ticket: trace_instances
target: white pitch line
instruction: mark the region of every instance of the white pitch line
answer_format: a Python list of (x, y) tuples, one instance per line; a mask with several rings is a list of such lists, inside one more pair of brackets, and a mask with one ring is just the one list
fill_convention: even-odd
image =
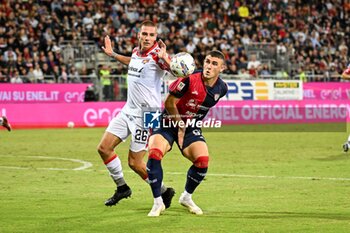
[[(350, 178), (338, 177), (310, 177), (290, 176), (273, 176), (257, 175), (253, 175), (235, 174), (215, 173), (207, 173), (206, 177), (207, 176), (224, 177), (244, 178), (251, 178), (256, 179), (254, 178), (265, 179), (292, 179), (311, 180), (326, 180), (345, 181), (350, 181)], [(187, 175), (187, 173), (179, 172), (164, 172), (164, 174), (175, 175)], [(129, 170), (127, 171), (122, 171), (125, 173), (134, 173), (134, 171)], [(101, 172), (105, 172), (108, 170), (98, 170)], [(87, 171), (93, 171), (91, 170), (84, 170)]]
[[(70, 169), (66, 168), (36, 168), (34, 169), (43, 170), (73, 170), (75, 171), (80, 170), (84, 170), (93, 166), (92, 163), (85, 161), (77, 159), (64, 158), (56, 157), (37, 156), (20, 156), (23, 157), (37, 159), (43, 159), (60, 160), (69, 161), (82, 164), (82, 166)], [(14, 169), (20, 169), (22, 170), (31, 169), (31, 167), (22, 167), (4, 166), (0, 166), (1, 168)], [(0, 156), (4, 157), (7, 155), (0, 155)], [(10, 157), (9, 155), (8, 157)]]
[[(218, 173), (208, 173), (207, 176), (224, 177), (247, 178), (251, 178), (256, 179), (254, 178), (265, 179), (289, 179), (312, 180), (322, 180), (343, 181), (350, 181), (350, 178), (340, 177), (313, 177), (291, 176), (276, 176), (254, 175), (234, 174)], [(48, 159), (52, 159), (70, 161), (80, 163), (84, 164), (83, 165), (79, 167), (71, 169), (63, 168), (36, 168), (34, 169), (43, 170), (64, 170), (85, 171), (93, 171), (91, 170), (87, 170), (87, 168), (93, 167), (92, 163), (85, 161), (77, 159), (63, 158), (54, 157), (36, 156), (21, 156), (23, 157)], [(27, 167), (4, 166), (0, 166), (0, 168), (10, 169), (14, 169), (23, 170), (31, 169), (33, 168)], [(165, 172), (165, 174), (174, 175), (185, 175), (188, 173), (180, 172)], [(128, 170), (123, 172), (134, 173), (134, 171), (133, 171)], [(100, 171), (104, 172), (107, 170), (101, 170)], [(3, 156), (7, 156), (5, 155), (0, 155), (0, 157)]]
[(30, 169), (27, 167), (21, 167), (7, 166), (0, 166), (1, 168), (10, 169), (25, 170)]
[[(312, 180), (327, 180), (346, 181), (350, 181), (350, 178), (334, 177), (310, 177), (290, 176), (271, 176), (257, 175), (253, 175), (233, 174), (228, 174), (212, 173), (208, 173), (207, 176), (226, 177), (246, 178), (251, 178), (270, 179), (293, 179)], [(177, 172), (165, 172), (166, 174), (175, 175), (186, 175), (185, 173)], [(134, 171), (130, 171), (128, 172), (132, 172)]]

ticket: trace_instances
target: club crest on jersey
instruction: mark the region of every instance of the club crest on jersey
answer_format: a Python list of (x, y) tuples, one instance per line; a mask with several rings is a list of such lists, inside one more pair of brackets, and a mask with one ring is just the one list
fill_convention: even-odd
[(176, 89), (179, 91), (180, 91), (184, 88), (185, 84), (182, 82), (181, 82), (178, 84)]
[(144, 64), (148, 63), (150, 60), (151, 59), (145, 59), (141, 62)]
[(217, 101), (219, 99), (220, 95), (218, 94), (214, 94), (214, 100)]

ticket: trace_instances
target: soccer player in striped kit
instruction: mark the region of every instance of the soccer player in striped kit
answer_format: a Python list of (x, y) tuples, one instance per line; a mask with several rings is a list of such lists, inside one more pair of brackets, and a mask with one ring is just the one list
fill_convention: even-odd
[(149, 141), (149, 153), (147, 165), (147, 170), (154, 199), (154, 204), (148, 215), (152, 217), (159, 216), (161, 212), (165, 210), (161, 194), (161, 187), (163, 176), (161, 161), (166, 153), (171, 150), (175, 141), (183, 155), (192, 162), (192, 166), (188, 169), (185, 190), (181, 195), (179, 200), (180, 204), (186, 207), (192, 213), (199, 215), (203, 214), (202, 210), (192, 201), (192, 194), (204, 178), (208, 168), (209, 154), (207, 145), (199, 127), (186, 125), (189, 120), (202, 121), (211, 107), (215, 106), (221, 97), (225, 96), (227, 92), (227, 84), (218, 76), (225, 68), (225, 62), (224, 55), (219, 51), (214, 50), (208, 53), (204, 61), (204, 67), (203, 72), (191, 74), (189, 77), (177, 79), (170, 87), (170, 93), (167, 97), (165, 103), (165, 110), (163, 113), (163, 119), (170, 118), (173, 124), (165, 124), (164, 119), (159, 128), (154, 129)]

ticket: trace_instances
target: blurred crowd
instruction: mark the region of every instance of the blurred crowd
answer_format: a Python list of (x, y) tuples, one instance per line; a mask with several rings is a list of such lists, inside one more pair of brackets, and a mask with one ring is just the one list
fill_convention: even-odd
[[(45, 74), (52, 76), (55, 82), (82, 82), (78, 75), (89, 75), (95, 71), (82, 67), (76, 68), (74, 61), (64, 62), (60, 45), (64, 41), (91, 40), (100, 48), (103, 44), (103, 37), (108, 34), (112, 39), (115, 52), (129, 55), (137, 42), (137, 34), (141, 21), (148, 19), (157, 23), (159, 37), (166, 43), (169, 54), (187, 51), (194, 56), (199, 68), (206, 52), (215, 48), (224, 52), (227, 62), (227, 74), (239, 75), (243, 78), (265, 76), (276, 74), (275, 64), (262, 59), (259, 53), (253, 54), (247, 52), (248, 46), (257, 43), (273, 45), (278, 56), (288, 59), (284, 61), (289, 69), (278, 70), (284, 78), (288, 78), (306, 72), (327, 77), (338, 77), (348, 64), (350, 27), (350, 2), (341, 0), (262, 0), (258, 1), (240, 0), (208, 0), (204, 1), (194, 0), (183, 1), (177, 0), (120, 0), (116, 1), (100, 0), (62, 0), (40, 0), (0, 0), (0, 82), (43, 82)], [(121, 70), (111, 70), (111, 74), (120, 74)]]

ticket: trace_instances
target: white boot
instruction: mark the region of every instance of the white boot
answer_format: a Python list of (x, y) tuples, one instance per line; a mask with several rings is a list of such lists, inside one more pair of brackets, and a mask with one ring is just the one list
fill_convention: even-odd
[(203, 213), (203, 211), (194, 203), (192, 199), (191, 194), (188, 194), (185, 190), (185, 192), (181, 194), (179, 201), (180, 204), (186, 207), (189, 211), (190, 212), (197, 215), (202, 215)]
[(163, 212), (165, 210), (165, 206), (161, 197), (159, 197), (154, 199), (154, 204), (151, 210), (148, 214), (149, 217), (156, 217), (160, 215), (162, 211)]

